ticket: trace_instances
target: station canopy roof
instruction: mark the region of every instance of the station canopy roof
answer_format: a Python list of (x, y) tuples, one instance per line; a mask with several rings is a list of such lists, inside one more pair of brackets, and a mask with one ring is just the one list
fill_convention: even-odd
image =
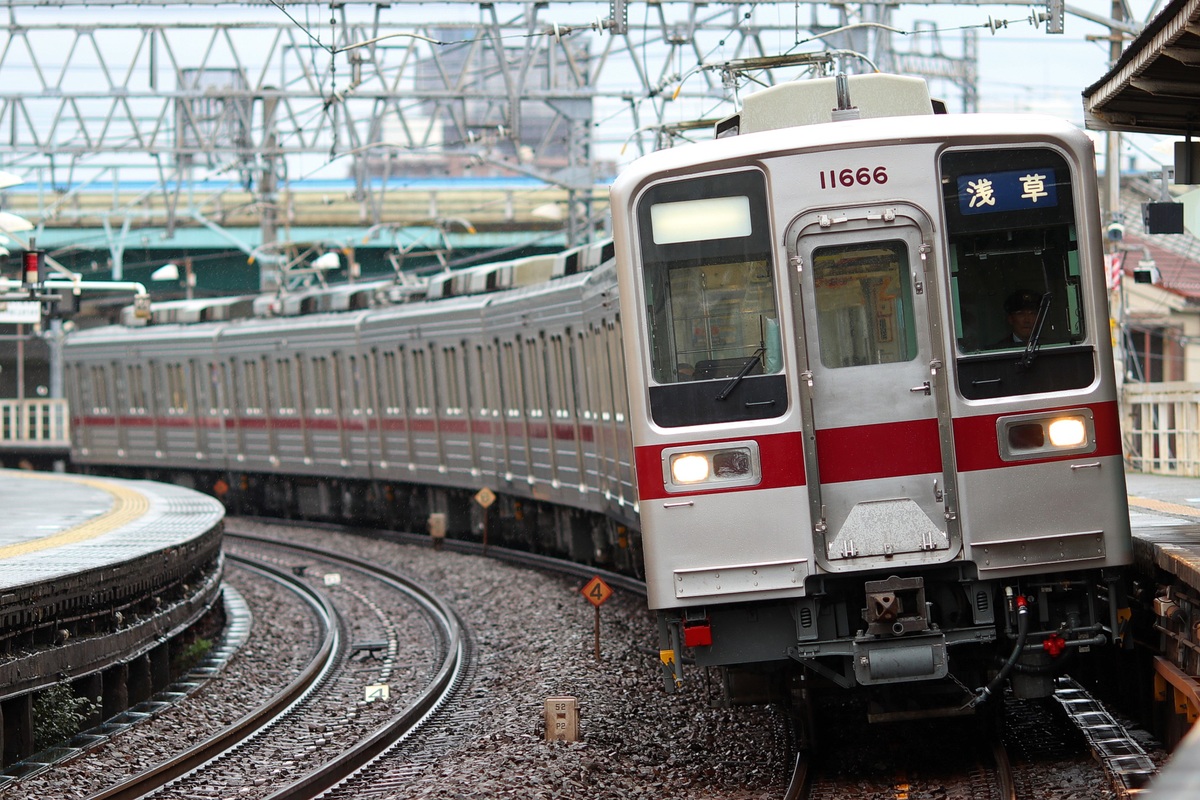
[(1111, 70), (1096, 83), (1083, 92), (1085, 123), (1088, 129), (1165, 134), (1183, 136), (1192, 134), (1200, 138), (1200, 0), (1172, 0), (1163, 10), (1125, 50)]

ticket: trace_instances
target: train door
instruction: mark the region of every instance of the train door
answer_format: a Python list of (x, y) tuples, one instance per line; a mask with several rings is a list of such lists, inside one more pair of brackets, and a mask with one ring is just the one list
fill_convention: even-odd
[(804, 215), (792, 223), (787, 234), (804, 406), (805, 454), (815, 551), (824, 568), (838, 572), (871, 566), (917, 564), (951, 560), (960, 549), (954, 483), (952, 437), (939, 312), (929, 220), (915, 208), (897, 206), (886, 209), (850, 209)]

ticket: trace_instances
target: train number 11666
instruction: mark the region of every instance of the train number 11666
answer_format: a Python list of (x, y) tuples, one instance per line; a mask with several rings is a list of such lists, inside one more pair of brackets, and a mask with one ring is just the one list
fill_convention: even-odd
[(862, 167), (855, 169), (846, 168), (839, 170), (832, 169), (820, 171), (820, 185), (822, 189), (830, 189), (858, 185), (885, 184), (888, 180), (886, 167), (882, 166)]

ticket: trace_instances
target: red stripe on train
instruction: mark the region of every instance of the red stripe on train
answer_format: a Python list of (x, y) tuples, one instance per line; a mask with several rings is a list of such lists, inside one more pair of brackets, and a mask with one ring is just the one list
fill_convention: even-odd
[[(1024, 409), (1018, 412), (958, 418), (953, 421), (956, 460), (959, 472), (966, 472), (1085, 458), (1119, 456), (1122, 451), (1118, 404), (1114, 401), (1100, 403), (1065, 406), (1042, 409)], [(1073, 454), (1010, 462), (1001, 460), (997, 435), (997, 422), (1000, 418), (1017, 414), (1032, 413), (1052, 415), (1056, 412), (1086, 409), (1092, 411), (1096, 442), (1096, 450), (1085, 455)]]
[(942, 472), (942, 464), (937, 419), (916, 420), (821, 430), (816, 431), (817, 450), (821, 484), (826, 484), (879, 479)]

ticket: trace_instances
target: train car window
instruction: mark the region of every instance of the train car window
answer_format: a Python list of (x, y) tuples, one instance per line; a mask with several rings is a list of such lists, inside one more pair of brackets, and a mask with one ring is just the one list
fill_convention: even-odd
[(582, 332), (577, 332), (572, 335), (568, 333), (570, 340), (568, 347), (568, 354), (570, 358), (571, 408), (575, 410), (575, 414), (585, 420), (589, 418), (589, 411), (592, 406), (588, 401), (587, 370), (587, 342)]
[[(469, 417), (475, 405), (475, 400), (478, 395), (477, 385), (475, 381), (476, 377), (473, 373), (471, 351), (468, 342), (461, 341), (461, 360), (460, 364), (461, 384), (460, 413), (465, 412)], [(469, 424), (467, 430), (471, 434)]]
[(410, 364), (412, 370), (413, 404), (413, 410), (415, 414), (428, 415), (430, 411), (430, 394), (428, 382), (427, 361), (425, 350), (419, 348), (412, 350)]
[(757, 170), (743, 170), (659, 183), (647, 189), (638, 202), (637, 219), (648, 340), (645, 346), (652, 384), (649, 390), (653, 421), (666, 427), (775, 417), (787, 412), (787, 400), (775, 278), (774, 249), (770, 228), (765, 176)]
[(524, 388), (520, 379), (520, 368), (518, 364), (519, 355), (511, 342), (504, 342), (502, 354), (503, 360), (503, 367), (502, 374), (504, 379), (502, 385), (506, 390), (506, 411), (508, 416), (517, 418), (522, 417), (523, 395), (517, 396)]
[(399, 373), (397, 363), (397, 353), (388, 351), (380, 354), (382, 366), (379, 377), (384, 412), (388, 414), (401, 414), (401, 405), (399, 391)]
[(206, 370), (202, 373), (197, 361), (190, 359), (185, 368), (185, 375), (187, 382), (186, 396), (193, 400), (190, 407), (195, 409), (198, 414), (201, 409), (212, 407), (208, 401), (209, 387)]
[(643, 262), (643, 280), (649, 317), (650, 369), (655, 382), (666, 383), (727, 377), (738, 372), (749, 359), (759, 360), (755, 373), (765, 372), (768, 329), (778, 319), (764, 179), (760, 172), (736, 172), (662, 184), (649, 189), (638, 206)]
[(544, 416), (544, 370), (541, 361), (537, 340), (530, 339), (524, 341), (524, 347), (520, 349), (518, 354), (520, 366), (516, 377), (521, 383), (522, 394), (525, 400), (524, 410), (530, 419), (536, 419)]
[(958, 364), (959, 392), (969, 400), (1088, 387), (1095, 377), (1094, 355), (1087, 339), (1072, 168), (1061, 154), (1047, 147), (950, 150), (942, 154), (940, 164)]
[(92, 367), (92, 378), (91, 383), (94, 408), (98, 412), (106, 413), (109, 409), (107, 379), (105, 369), (101, 366)]
[(86, 373), (81, 365), (69, 365), (65, 367), (66, 383), (66, 389), (69, 407), (81, 410), (89, 408), (90, 400), (87, 395), (87, 389), (85, 385)]
[(476, 344), (475, 349), (476, 368), (473, 372), (477, 383), (477, 390), (472, 393), (472, 398), (478, 400), (478, 415), (486, 418), (494, 404), (492, 399), (491, 382), (489, 381), (488, 362), (484, 347)]
[(211, 366), (214, 372), (215, 384), (215, 394), (212, 413), (217, 414), (222, 414), (228, 409), (231, 397), (227, 365), (223, 362), (218, 362)]
[(144, 414), (146, 410), (146, 403), (142, 364), (132, 364), (128, 366), (126, 378), (130, 413)]
[(149, 399), (153, 407), (153, 413), (156, 415), (163, 405), (162, 382), (162, 376), (159, 364), (156, 361), (150, 360), (147, 365), (150, 383), (150, 395)]
[(262, 388), (257, 362), (252, 360), (245, 360), (242, 365), (243, 381), (243, 387), (245, 394), (245, 403), (244, 410), (249, 413), (259, 414), (263, 406)]
[(574, 415), (573, 399), (567, 371), (567, 356), (562, 335), (555, 335), (550, 337), (550, 352), (552, 372), (551, 389), (551, 406), (553, 415), (557, 418), (568, 419)]
[(238, 370), (238, 363), (235, 358), (230, 358), (226, 365), (229, 378), (229, 393), (227, 397), (226, 407), (236, 415), (240, 409), (245, 409), (247, 405), (245, 401), (242, 380)]
[(271, 362), (269, 356), (262, 356), (257, 362), (254, 371), (261, 381), (261, 387), (262, 393), (261, 397), (263, 414), (268, 417), (273, 411), (278, 411), (279, 407), (273, 398), (274, 394), (272, 381)]
[(613, 399), (612, 404), (616, 421), (622, 422), (626, 419), (628, 399), (622, 357), (622, 343), (620, 333), (619, 320), (614, 320), (608, 324), (606, 340), (608, 361), (610, 372), (609, 384), (613, 393)]
[(398, 350), (398, 366), (397, 375), (399, 390), (398, 400), (400, 413), (405, 413), (413, 407), (411, 389), (412, 383), (407, 379), (409, 366), (408, 351), (402, 345)]
[(821, 361), (824, 366), (834, 368), (909, 361), (917, 356), (916, 331), (912, 314), (908, 248), (900, 241), (858, 243), (817, 248), (812, 254)]
[(288, 358), (276, 360), (276, 372), (278, 387), (278, 408), (279, 412), (296, 413), (296, 404), (294, 386), (294, 371), (292, 363)]
[(187, 412), (189, 408), (187, 386), (183, 365), (178, 363), (167, 364), (167, 377), (169, 397), (169, 407), (172, 412), (178, 414)]
[(584, 376), (588, 410), (586, 418), (594, 421), (600, 418), (602, 411), (601, 393), (598, 386), (598, 379), (597, 366), (599, 360), (596, 345), (596, 329), (593, 324), (586, 332), (581, 343), (584, 354)]
[(335, 358), (335, 387), (342, 387), (345, 396), (347, 409), (352, 416), (361, 413), (363, 403), (361, 377), (357, 355), (347, 355), (343, 374), (342, 360)]
[(292, 390), (294, 401), (294, 407), (297, 415), (303, 418), (309, 408), (308, 397), (306, 390), (310, 383), (306, 373), (304, 357), (297, 353), (294, 358), (294, 368), (291, 373), (293, 381)]
[(312, 410), (314, 414), (325, 415), (330, 413), (333, 405), (330, 384), (329, 364), (326, 357), (321, 356), (311, 358), (311, 373), (310, 380), (302, 385), (311, 386)]
[(444, 376), (442, 380), (444, 390), (443, 405), (446, 412), (450, 414), (462, 414), (462, 407), (461, 390), (459, 376), (458, 351), (456, 347), (443, 347)]
[(438, 360), (438, 349), (430, 343), (428, 353), (428, 363), (430, 372), (429, 381), (429, 407), (437, 414), (444, 413), (449, 405), (445, 395), (441, 367)]

